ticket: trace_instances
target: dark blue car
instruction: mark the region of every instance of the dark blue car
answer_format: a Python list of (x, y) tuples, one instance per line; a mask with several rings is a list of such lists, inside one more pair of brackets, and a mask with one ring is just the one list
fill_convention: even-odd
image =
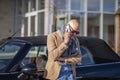
[[(15, 37), (1, 40), (0, 43), (0, 80), (34, 80), (38, 79), (43, 80), (44, 69), (47, 59), (47, 55), (48, 55), (46, 46), (47, 36), (38, 36), (34, 37)], [(92, 79), (93, 80), (98, 79), (109, 79), (107, 80), (113, 79), (113, 80), (117, 79), (119, 80), (120, 76), (120, 58), (104, 41), (100, 39), (88, 37), (78, 37), (78, 38), (80, 42), (80, 47), (83, 58), (82, 57), (82, 62), (76, 65), (77, 79)]]

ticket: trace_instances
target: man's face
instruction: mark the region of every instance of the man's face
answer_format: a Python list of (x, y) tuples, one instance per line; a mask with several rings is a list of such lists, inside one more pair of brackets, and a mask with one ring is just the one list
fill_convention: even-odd
[(76, 27), (73, 27), (69, 24), (67, 24), (66, 28), (66, 32), (68, 32), (71, 36), (75, 36), (73, 35), (79, 34), (79, 28), (75, 26)]

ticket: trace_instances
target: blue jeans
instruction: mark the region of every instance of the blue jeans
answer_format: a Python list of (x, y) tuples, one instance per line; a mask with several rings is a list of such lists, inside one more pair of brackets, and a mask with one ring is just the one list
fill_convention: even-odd
[(72, 67), (70, 66), (65, 65), (67, 66), (62, 66), (61, 69), (60, 73), (57, 79), (58, 80), (74, 80), (72, 69)]

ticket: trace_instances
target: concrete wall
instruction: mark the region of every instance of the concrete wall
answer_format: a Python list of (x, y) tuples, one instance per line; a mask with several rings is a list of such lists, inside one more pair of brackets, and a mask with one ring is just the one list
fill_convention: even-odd
[(0, 39), (3, 38), (10, 36), (13, 32), (13, 27), (14, 19), (13, 15), (14, 17), (14, 2), (13, 1), (15, 0), (0, 0)]

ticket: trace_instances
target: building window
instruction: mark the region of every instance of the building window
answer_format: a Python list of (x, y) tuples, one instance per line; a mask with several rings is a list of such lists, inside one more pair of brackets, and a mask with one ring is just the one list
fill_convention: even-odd
[(28, 18), (26, 18), (28, 17), (24, 18), (24, 27), (25, 25), (24, 30), (24, 34), (22, 35), (27, 36), (28, 34)]
[(38, 34), (44, 34), (44, 12), (40, 13), (38, 15)]
[(27, 12), (31, 12), (36, 11), (36, 0), (24, 0), (24, 4), (25, 8), (24, 10), (27, 14)]
[(77, 10), (84, 11), (85, 9), (85, 4), (84, 6), (85, 2), (84, 4), (85, 0), (71, 0), (71, 10)]
[(100, 11), (100, 0), (88, 0), (88, 9), (87, 7), (88, 11)]
[(21, 5), (22, 11), (22, 16), (24, 16), (24, 18), (22, 20), (22, 27), (23, 25), (22, 29), (21, 34), (22, 32), (22, 36), (34, 36), (40, 34), (44, 34), (44, 16), (45, 18), (44, 14), (45, 10), (44, 11), (45, 5), (45, 0), (22, 0), (22, 7)]
[[(45, 1), (43, 0), (24, 0), (24, 4), (25, 8), (24, 11), (25, 9), (25, 13), (30, 12), (31, 12), (43, 9), (45, 8)], [(37, 3), (37, 1), (38, 1), (38, 2)], [(36, 6), (37, 5), (39, 6)]]
[(31, 26), (30, 35), (33, 36), (35, 35), (35, 16), (31, 16)]
[(88, 33), (87, 35), (93, 37), (98, 37), (99, 39), (99, 32), (100, 18), (100, 14), (96, 13), (89, 13), (88, 16), (87, 20), (88, 22), (87, 27), (88, 25), (88, 31), (87, 29)]
[(35, 11), (36, 11), (36, 0), (30, 0), (31, 2), (30, 6), (31, 4), (30, 11), (30, 12)]
[(115, 29), (114, 22), (115, 24), (114, 17), (115, 19), (114, 15), (110, 14), (104, 14), (103, 25), (104, 30), (103, 28), (103, 35), (104, 33), (103, 38), (111, 47), (112, 48), (114, 49), (115, 47)]
[(106, 12), (115, 12), (115, 0), (103, 0), (103, 11)]
[(38, 0), (38, 10), (44, 9), (45, 7), (45, 0)]
[(57, 27), (56, 31), (58, 29), (62, 29), (60, 28), (66, 24), (65, 22), (66, 18), (66, 16), (59, 16), (61, 17), (57, 17), (56, 24), (56, 29)]
[(66, 10), (68, 7), (68, 0), (61, 0), (57, 1), (59, 0), (54, 0), (55, 5), (54, 6), (57, 10), (61, 9)]
[(28, 11), (28, 0), (24, 0), (24, 4), (22, 5), (26, 5), (24, 7), (24, 12), (27, 13)]
[[(61, 0), (57, 1), (59, 0), (54, 0), (55, 8), (56, 14), (55, 12), (55, 17), (54, 22), (56, 23), (54, 23), (56, 27), (55, 29), (57, 30), (58, 29), (71, 19), (77, 19), (80, 23), (80, 35), (85, 36), (83, 35), (87, 36), (100, 38), (104, 39), (113, 49), (115, 47), (114, 42), (115, 44), (115, 24), (114, 26), (115, 22), (115, 16), (113, 15), (115, 11), (115, 5), (116, 7), (115, 3), (118, 1), (114, 0)], [(120, 1), (120, 0), (117, 0), (119, 1)]]

